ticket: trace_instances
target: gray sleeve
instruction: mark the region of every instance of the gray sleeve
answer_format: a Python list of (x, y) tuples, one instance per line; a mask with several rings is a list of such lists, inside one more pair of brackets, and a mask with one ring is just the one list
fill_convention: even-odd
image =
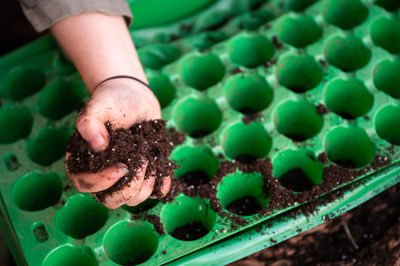
[(108, 14), (117, 15), (123, 15), (129, 25), (132, 20), (132, 13), (126, 0), (20, 0), (21, 5), (24, 13), (27, 18), (34, 27), (36, 31), (41, 32), (51, 27), (55, 23), (67, 17), (85, 12), (96, 11)]

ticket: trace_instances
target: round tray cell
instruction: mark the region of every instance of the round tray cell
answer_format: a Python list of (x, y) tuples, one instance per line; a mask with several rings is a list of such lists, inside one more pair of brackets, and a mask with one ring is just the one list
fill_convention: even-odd
[(299, 12), (302, 11), (316, 2), (318, 0), (288, 0), (287, 3), (287, 9)]
[(323, 12), (325, 20), (330, 24), (334, 25), (342, 29), (347, 30), (352, 28), (362, 23), (368, 16), (368, 8), (359, 0), (329, 0), (326, 4)]
[(159, 199), (154, 199), (148, 198), (148, 199), (136, 206), (133, 206), (123, 205), (122, 208), (132, 213), (141, 213), (149, 210), (156, 206), (160, 201)]
[(258, 158), (262, 158), (266, 157), (270, 150), (272, 146), (272, 140), (268, 133), (265, 130), (262, 124), (257, 122), (253, 122), (247, 125), (241, 122), (239, 122), (229, 127), (223, 132), (222, 137), (222, 145), (226, 155), (231, 159), (235, 159), (244, 162), (249, 162), (253, 161)]
[(223, 179), (217, 186), (217, 195), (223, 208), (235, 214), (242, 216), (250, 216), (259, 212), (263, 207), (267, 206), (269, 200), (268, 196), (263, 191), (264, 184), (262, 176), (258, 173), (235, 173), (225, 176)]
[(261, 35), (247, 35), (240, 35), (230, 40), (227, 45), (230, 56), (231, 61), (242, 66), (249, 68), (253, 68), (258, 66), (270, 60), (274, 54), (275, 49), (273, 44), (265, 37)]
[(361, 68), (368, 64), (370, 60), (371, 56), (371, 52), (359, 38), (351, 35), (344, 37), (338, 36), (330, 40), (325, 46), (324, 51), (324, 55), (328, 62), (330, 64), (340, 69), (345, 72), (352, 72)]
[(344, 167), (351, 168), (360, 168), (370, 163), (374, 157), (376, 150), (374, 144), (366, 133), (362, 129), (354, 127), (344, 128), (346, 127), (337, 127), (331, 131), (326, 135), (325, 142), (325, 150), (327, 154), (329, 160), (335, 163)]
[(323, 124), (323, 119), (322, 115), (318, 113), (316, 106), (311, 104), (306, 101), (301, 100), (299, 101), (288, 101), (278, 106), (275, 112), (274, 116), (274, 120), (275, 126), (278, 132), (296, 141), (303, 141), (312, 137), (318, 134), (322, 128)]
[(384, 8), (389, 11), (394, 11), (400, 8), (400, 1), (396, 0), (375, 0), (374, 2), (375, 4), (380, 6)]
[(29, 158), (34, 162), (44, 166), (49, 166), (54, 162), (62, 158), (65, 154), (69, 139), (69, 133), (66, 129), (56, 128), (53, 126), (46, 126), (38, 131), (37, 135), (35, 137), (28, 141), (26, 148)]
[(400, 22), (398, 19), (394, 18), (381, 17), (373, 22), (371, 26), (371, 37), (374, 44), (386, 50), (390, 53), (395, 54), (400, 53)]
[(376, 116), (375, 121), (375, 128), (377, 133), (379, 137), (395, 145), (400, 145), (400, 107), (396, 106), (386, 106), (379, 111)]
[(263, 76), (259, 75), (241, 76), (243, 75), (233, 75), (225, 85), (224, 89), (226, 98), (231, 107), (237, 111), (247, 115), (262, 111), (268, 107), (272, 101), (273, 96), (273, 92), (271, 88)]
[(133, 222), (123, 221), (118, 223), (108, 230), (103, 241), (105, 251), (108, 257), (115, 263), (123, 265), (134, 265), (142, 263), (152, 257), (156, 250), (158, 245), (158, 236), (149, 224), (141, 221), (131, 221)]
[(138, 50), (138, 55), (140, 60), (145, 67), (157, 70), (179, 58), (181, 55), (181, 51), (176, 47), (172, 45), (166, 44), (155, 44), (144, 47)]
[(40, 68), (36, 67), (22, 67), (15, 69), (11, 70), (4, 78), (1, 83), (0, 90), (0, 95), (8, 99), (14, 100), (16, 101), (21, 100), (29, 96), (34, 94), (41, 89), (42, 89), (45, 84), (45, 76), (43, 72)]
[(149, 78), (149, 85), (160, 103), (161, 107), (162, 108), (166, 107), (174, 98), (176, 89), (170, 80), (167, 75), (161, 74), (162, 75), (154, 76)]
[(213, 155), (212, 151), (208, 148), (195, 147), (185, 146), (181, 146), (173, 151), (170, 157), (174, 161), (181, 167), (175, 170), (175, 176), (180, 179), (183, 184), (187, 187), (192, 186), (198, 186), (202, 184), (209, 183), (210, 179), (216, 174), (219, 166), (219, 162), (217, 158)]
[(66, 115), (77, 109), (82, 103), (84, 93), (81, 87), (78, 83), (68, 82), (63, 82), (58, 80), (46, 86), (40, 94), (37, 102), (40, 113), (47, 118), (54, 120), (60, 119)]
[(218, 43), (228, 38), (228, 37), (224, 32), (218, 31), (208, 31), (200, 33), (197, 35), (193, 36), (192, 43), (193, 47), (197, 48), (198, 49), (207, 49), (211, 48), (214, 44)]
[(51, 251), (46, 257), (42, 265), (45, 266), (55, 266), (53, 265), (62, 266), (80, 265), (91, 266), (95, 266), (99, 265), (99, 264), (93, 254), (92, 250), (85, 246), (79, 246), (66, 245), (57, 248)]
[(27, 137), (30, 133), (32, 128), (33, 122), (33, 117), (30, 111), (27, 107), (19, 107), (7, 105), (0, 108), (0, 144), (6, 144), (11, 143), (20, 139)]
[(15, 154), (13, 153), (6, 153), (3, 157), (2, 159), (4, 163), (7, 170), (10, 171), (14, 171), (18, 169), (21, 166)]
[(78, 194), (69, 198), (65, 205), (57, 211), (55, 220), (57, 225), (63, 233), (77, 239), (81, 239), (96, 232), (103, 227), (108, 218), (108, 210), (105, 206), (98, 202), (89, 194)]
[(373, 82), (377, 89), (383, 91), (391, 96), (395, 98), (400, 98), (400, 63), (396, 61), (395, 62), (386, 60), (379, 63), (375, 68), (373, 72)]
[(357, 79), (341, 80), (343, 79), (337, 79), (326, 85), (325, 90), (325, 103), (327, 108), (333, 112), (346, 119), (354, 119), (361, 116), (366, 114), (373, 106), (374, 98), (373, 96), (361, 81)]
[(225, 68), (220, 59), (216, 55), (208, 53), (209, 54), (200, 54), (192, 54), (184, 58), (181, 62), (181, 73), (182, 77), (186, 84), (198, 90), (204, 90), (216, 84), (223, 79), (225, 72)]
[(177, 239), (185, 241), (193, 241), (202, 238), (210, 232), (214, 226), (216, 218), (216, 215), (211, 206), (203, 200), (199, 198), (192, 198), (181, 196), (176, 198), (173, 202), (167, 204), (162, 213), (162, 220), (168, 234)]
[(274, 16), (270, 11), (266, 10), (257, 10), (250, 12), (243, 15), (239, 21), (239, 27), (248, 30), (255, 30), (261, 26), (274, 18)]
[(290, 15), (280, 19), (276, 27), (277, 35), (280, 41), (291, 45), (297, 48), (302, 48), (315, 42), (319, 40), (322, 34), (322, 30), (316, 23), (313, 18), (307, 15)]
[(19, 179), (14, 185), (12, 191), (12, 196), (14, 201), (19, 208), (26, 211), (35, 211), (42, 210), (46, 208), (56, 204), (59, 200), (61, 196), (63, 187), (60, 178), (54, 173), (45, 173), (34, 171), (25, 175)]
[(280, 58), (278, 61), (275, 74), (277, 79), (281, 85), (297, 93), (301, 93), (305, 92), (314, 88), (321, 82), (323, 75), (323, 71), (320, 65), (315, 60), (312, 56), (304, 54), (305, 55), (288, 55)]
[(214, 100), (206, 97), (187, 97), (176, 104), (172, 112), (172, 116), (178, 129), (188, 134), (194, 138), (200, 138), (205, 136), (217, 129), (222, 121), (222, 114)]
[(44, 224), (40, 222), (35, 222), (37, 223), (32, 224), (30, 228), (37, 242), (44, 242), (48, 240), (49, 239), (49, 235), (47, 230)]
[(273, 162), (273, 176), (277, 178), (282, 186), (293, 191), (298, 192), (309, 191), (313, 186), (318, 185), (322, 182), (322, 177), (323, 167), (320, 162), (315, 159), (314, 155), (307, 150), (286, 150), (279, 153), (275, 158)]

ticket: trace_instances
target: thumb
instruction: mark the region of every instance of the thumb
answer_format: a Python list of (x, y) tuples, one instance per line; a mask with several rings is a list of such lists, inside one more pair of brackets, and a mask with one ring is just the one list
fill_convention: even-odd
[(109, 141), (108, 138), (108, 133), (103, 121), (99, 118), (88, 115), (80, 115), (77, 120), (76, 125), (77, 129), (83, 138), (88, 141), (92, 149), (97, 152), (100, 151), (104, 151), (108, 146)]

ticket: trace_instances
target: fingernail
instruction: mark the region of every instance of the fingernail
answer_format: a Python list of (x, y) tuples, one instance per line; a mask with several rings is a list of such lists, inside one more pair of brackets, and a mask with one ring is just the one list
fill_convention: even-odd
[(96, 152), (104, 150), (104, 149), (106, 145), (106, 141), (104, 137), (98, 132), (99, 133), (97, 133), (91, 137), (90, 142), (90, 143)]
[(125, 174), (129, 173), (129, 170), (125, 167), (119, 167), (119, 170), (124, 172)]

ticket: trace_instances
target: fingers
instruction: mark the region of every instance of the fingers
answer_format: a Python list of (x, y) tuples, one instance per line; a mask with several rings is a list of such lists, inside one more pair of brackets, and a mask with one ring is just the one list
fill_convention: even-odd
[(147, 164), (140, 168), (138, 169), (135, 177), (133, 177), (132, 181), (121, 190), (116, 191), (108, 194), (105, 197), (103, 202), (102, 203), (107, 207), (111, 209), (115, 209), (134, 199), (138, 194), (140, 191), (144, 181), (145, 172), (147, 165)]
[(163, 182), (161, 186), (160, 191), (161, 196), (159, 197), (158, 195), (152, 196), (150, 196), (150, 198), (155, 199), (165, 197), (165, 196), (169, 191), (171, 187), (172, 180), (171, 177), (167, 176), (169, 177), (164, 177), (162, 181)]
[(115, 183), (129, 172), (125, 164), (117, 164), (116, 166), (112, 166), (107, 168), (100, 172), (96, 173), (83, 173), (71, 175), (68, 171), (66, 168), (67, 175), (71, 181), (78, 191), (83, 192), (97, 192), (105, 190), (115, 184)]
[(107, 121), (103, 121), (95, 116), (91, 115), (85, 111), (82, 111), (77, 120), (76, 125), (77, 129), (83, 138), (88, 141), (94, 151), (98, 152), (99, 151), (103, 151), (107, 148), (108, 144), (108, 133), (104, 124)]
[(138, 205), (146, 200), (151, 194), (153, 190), (155, 181), (155, 175), (153, 175), (148, 178), (144, 180), (139, 192), (132, 200), (126, 203), (126, 205), (130, 206), (134, 206)]

